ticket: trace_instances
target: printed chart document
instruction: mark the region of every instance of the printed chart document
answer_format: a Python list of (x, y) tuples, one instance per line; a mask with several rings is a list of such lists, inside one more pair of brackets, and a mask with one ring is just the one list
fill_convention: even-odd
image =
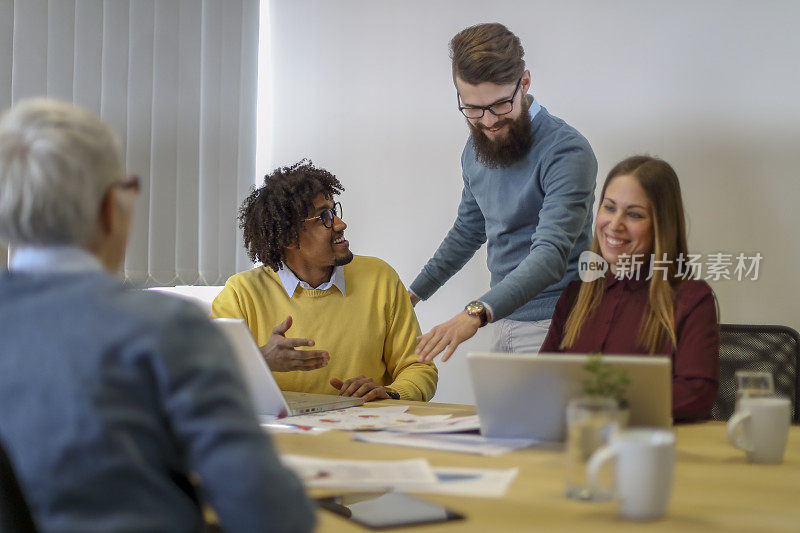
[(459, 467), (431, 467), (426, 459), (391, 461), (349, 460), (332, 459), (288, 454), (281, 457), (282, 462), (299, 476), (307, 488), (339, 488), (349, 490), (370, 490), (448, 494), (479, 497), (503, 497), (519, 471), (515, 468), (502, 470), (498, 469), (465, 468)]
[(273, 433), (294, 433), (317, 434), (333, 429), (352, 431), (374, 431), (383, 430), (406, 433), (449, 433), (471, 431), (477, 431), (480, 427), (478, 415), (454, 417), (448, 414), (420, 416), (406, 413), (407, 406), (383, 406), (381, 407), (355, 407), (319, 413), (280, 418), (274, 417), (261, 417), (261, 426)]
[(438, 415), (422, 416), (405, 413), (409, 406), (383, 406), (379, 407), (354, 407), (318, 413), (286, 417), (276, 420), (275, 424), (305, 428), (331, 429), (353, 431), (374, 431), (392, 428), (399, 431), (404, 427), (414, 427), (450, 419), (451, 415)]
[(405, 487), (401, 490), (405, 492), (411, 492), (434, 493), (478, 497), (502, 498), (519, 472), (517, 468), (505, 469), (491, 469), (448, 467), (434, 467), (433, 470), (437, 478), (437, 482), (433, 484), (427, 484), (414, 487)]
[(443, 415), (449, 418), (442, 418), (438, 416), (422, 416), (415, 422), (387, 427), (387, 431), (410, 433), (453, 433), (480, 430), (480, 424), (478, 415), (473, 415), (457, 417), (450, 417), (450, 415)]
[(272, 422), (262, 422), (261, 427), (271, 434), (290, 433), (298, 434), (317, 435), (327, 432), (329, 429), (306, 426), (298, 426), (287, 424), (283, 424), (278, 421)]
[(425, 459), (419, 459), (392, 461), (347, 460), (323, 458), (295, 455), (282, 455), (281, 460), (286, 467), (294, 471), (308, 488), (380, 489), (391, 490), (399, 490), (407, 486), (427, 486), (437, 483), (436, 476)]
[(408, 434), (392, 432), (378, 432), (376, 433), (356, 433), (353, 438), (358, 441), (391, 445), (406, 446), (439, 450), (494, 456), (503, 454), (519, 448), (528, 447), (538, 442), (533, 439), (510, 439), (488, 438), (480, 435), (460, 434)]

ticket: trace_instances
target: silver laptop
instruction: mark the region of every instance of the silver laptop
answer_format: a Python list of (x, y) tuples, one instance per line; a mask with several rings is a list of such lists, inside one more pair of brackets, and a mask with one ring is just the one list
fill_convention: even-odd
[[(489, 437), (514, 438), (532, 438), (547, 442), (564, 441), (566, 432), (566, 405), (571, 398), (581, 396), (587, 371), (583, 368), (588, 359), (587, 355), (559, 354), (469, 353), (468, 364), (480, 421), (482, 434)], [(671, 410), (671, 362), (669, 357), (647, 356), (614, 356), (604, 355), (603, 360), (615, 367), (624, 367), (631, 381), (626, 392), (630, 407), (629, 426), (671, 427), (672, 423)]]
[(293, 392), (281, 392), (260, 351), (246, 323), (240, 319), (219, 318), (212, 321), (225, 334), (234, 349), (234, 353), (244, 375), (248, 389), (255, 406), (257, 414), (264, 416), (285, 416), (305, 414), (360, 405), (364, 403), (363, 398), (345, 397), (334, 395)]

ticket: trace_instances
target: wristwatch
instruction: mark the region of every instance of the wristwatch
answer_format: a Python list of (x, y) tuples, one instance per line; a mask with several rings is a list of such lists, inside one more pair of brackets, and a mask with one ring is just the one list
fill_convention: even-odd
[(485, 326), (488, 321), (487, 309), (484, 303), (478, 300), (476, 300), (469, 303), (465, 306), (465, 311), (468, 315), (473, 316), (479, 318), (481, 322), (480, 327)]
[(400, 394), (394, 391), (387, 389), (385, 389), (386, 392), (390, 399), (399, 400), (400, 398)]

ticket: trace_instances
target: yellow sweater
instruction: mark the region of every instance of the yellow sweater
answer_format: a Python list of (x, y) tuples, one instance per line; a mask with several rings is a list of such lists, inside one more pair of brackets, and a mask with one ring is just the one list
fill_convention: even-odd
[(418, 363), (414, 352), (420, 329), (406, 290), (395, 271), (381, 259), (356, 255), (352, 262), (344, 267), (345, 297), (335, 286), (325, 290), (308, 290), (298, 286), (290, 299), (277, 274), (268, 267), (260, 267), (233, 275), (212, 304), (212, 315), (216, 317), (242, 318), (246, 321), (259, 346), (266, 344), (273, 328), (291, 314), (294, 322), (285, 335), (292, 338), (307, 338), (315, 341), (314, 349), (327, 351), (331, 359), (326, 367), (309, 371), (273, 372), (281, 390), (335, 394), (339, 392), (328, 383), (334, 377), (345, 380), (362, 374), (398, 393), (402, 399), (428, 401), (435, 394), (438, 377), (437, 368), (431, 363)]

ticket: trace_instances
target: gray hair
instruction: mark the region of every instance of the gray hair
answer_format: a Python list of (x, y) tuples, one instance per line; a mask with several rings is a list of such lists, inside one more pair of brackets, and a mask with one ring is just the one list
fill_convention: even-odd
[(111, 128), (93, 113), (67, 103), (49, 99), (33, 99), (20, 102), (7, 111), (0, 121), (0, 238), (10, 244), (46, 245), (67, 244), (87, 247), (98, 237), (100, 206), (110, 187), (122, 177), (122, 157), (118, 141)]

